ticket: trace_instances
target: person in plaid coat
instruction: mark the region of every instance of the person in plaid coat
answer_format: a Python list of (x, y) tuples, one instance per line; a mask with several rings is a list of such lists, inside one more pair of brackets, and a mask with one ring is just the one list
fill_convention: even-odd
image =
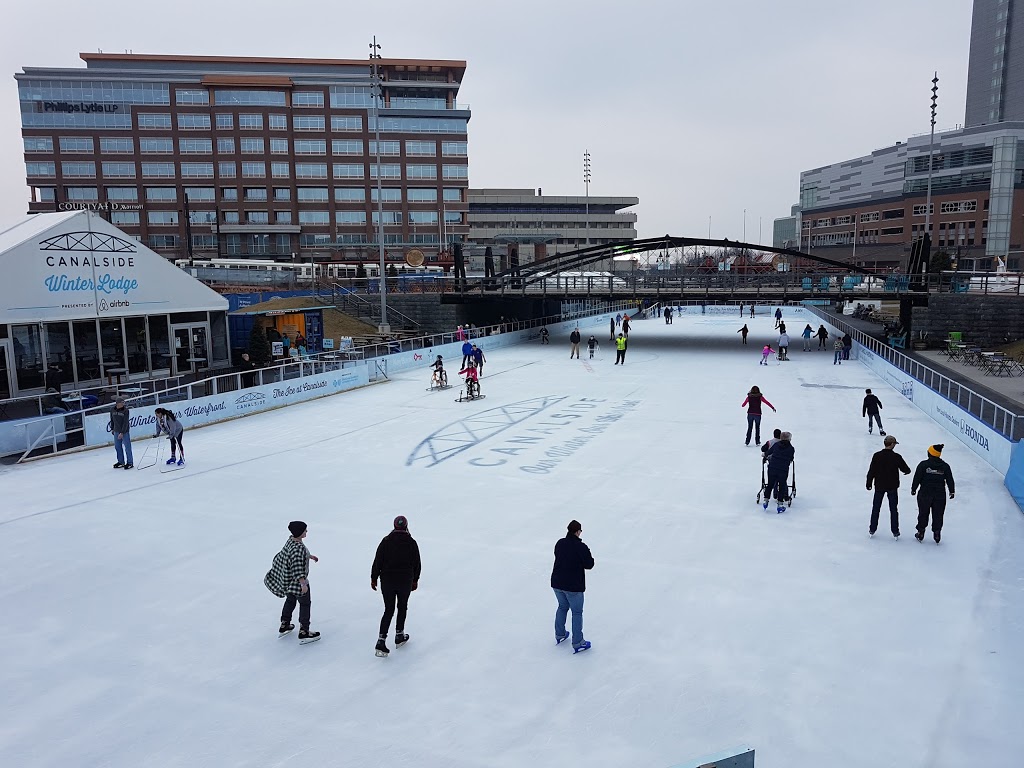
[(292, 521), (288, 527), (291, 535), (280, 552), (275, 556), (271, 570), (266, 575), (264, 581), (266, 587), (276, 596), (285, 598), (278, 635), (286, 635), (294, 629), (291, 618), (297, 602), (299, 606), (300, 642), (305, 643), (319, 639), (321, 633), (309, 631), (311, 604), (311, 596), (308, 578), (309, 570), (309, 561), (318, 562), (318, 558), (310, 553), (302, 541), (308, 533), (306, 523), (299, 521)]

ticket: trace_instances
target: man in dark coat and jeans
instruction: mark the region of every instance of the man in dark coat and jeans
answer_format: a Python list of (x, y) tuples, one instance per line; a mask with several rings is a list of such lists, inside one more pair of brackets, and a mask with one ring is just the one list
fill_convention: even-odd
[(418, 588), (421, 569), (421, 561), (417, 543), (409, 534), (407, 518), (400, 515), (394, 519), (392, 532), (382, 539), (378, 547), (371, 569), (371, 588), (377, 592), (377, 581), (381, 579), (381, 594), (386, 607), (380, 623), (379, 635), (375, 650), (376, 656), (387, 657), (389, 650), (386, 645), (387, 634), (397, 605), (395, 644), (399, 648), (409, 640), (409, 635), (403, 632), (410, 593)]
[(891, 531), (894, 539), (899, 539), (900, 533), (898, 511), (898, 489), (900, 484), (899, 473), (910, 474), (910, 469), (901, 455), (895, 452), (894, 447), (899, 442), (892, 436), (886, 436), (884, 442), (884, 449), (875, 453), (872, 458), (866, 478), (866, 486), (869, 492), (874, 484), (874, 493), (869, 528), (869, 535), (873, 536), (877, 529), (882, 499), (888, 495)]
[(767, 488), (764, 499), (763, 506), (766, 510), (770, 499), (774, 493), (777, 503), (777, 512), (784, 512), (784, 503), (790, 500), (788, 480), (790, 467), (795, 457), (795, 450), (791, 442), (792, 436), (790, 432), (783, 431), (781, 435), (779, 441), (770, 446), (765, 455), (765, 460), (768, 464), (767, 479)]
[[(934, 540), (937, 545), (940, 541), (946, 503), (945, 491), (948, 486), (949, 499), (953, 499), (955, 494), (955, 485), (950, 466), (940, 458), (944, 445), (936, 444), (928, 448), (928, 457), (917, 466), (912, 482), (911, 495), (917, 495), (919, 512), (915, 537), (918, 541), (922, 541), (930, 516)], [(920, 487), (920, 495), (916, 494)]]
[(554, 549), (555, 559), (550, 582), (558, 603), (555, 618), (555, 630), (556, 644), (560, 644), (570, 636), (565, 627), (567, 615), (571, 610), (572, 616), (572, 644), (575, 653), (587, 650), (591, 647), (591, 643), (583, 638), (583, 613), (585, 586), (585, 570), (593, 569), (595, 562), (588, 546), (581, 541), (582, 526), (578, 521), (573, 520), (568, 524), (566, 536), (557, 542)]

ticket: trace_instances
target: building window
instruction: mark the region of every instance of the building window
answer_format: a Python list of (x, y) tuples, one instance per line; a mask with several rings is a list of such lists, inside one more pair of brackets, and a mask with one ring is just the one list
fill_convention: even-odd
[(291, 197), (291, 192), (290, 188), (284, 187), (275, 187), (273, 191), (273, 198), (275, 202), (279, 202), (290, 201)]
[(271, 131), (283, 131), (287, 130), (287, 116), (282, 114), (272, 114), (268, 116), (269, 127)]
[(437, 175), (437, 167), (434, 165), (413, 165), (411, 164), (406, 166), (406, 178), (411, 180), (436, 179)]
[(458, 180), (468, 179), (468, 165), (442, 165), (442, 178), (445, 179), (460, 179)]
[(330, 223), (329, 212), (324, 210), (316, 210), (310, 211), (302, 210), (298, 212), (298, 218), (299, 224), (314, 225), (327, 225)]
[[(398, 225), (402, 223), (402, 213), (397, 211), (382, 211), (383, 215), (382, 220), (384, 225)], [(376, 226), (378, 224), (379, 216), (378, 212), (375, 210), (372, 214), (372, 224)]]
[(369, 86), (330, 86), (330, 105), (332, 108), (351, 107), (368, 107), (373, 105), (373, 99)]
[(860, 222), (865, 223), (879, 221), (880, 219), (880, 212), (877, 211), (873, 212), (864, 213), (860, 214)]
[(135, 178), (136, 174), (136, 168), (134, 163), (128, 162), (102, 162), (101, 167), (102, 173), (105, 178)]
[[(444, 220), (446, 224), (459, 224), (463, 223), (463, 216), (462, 212), (454, 211), (445, 211), (444, 216)], [(624, 222), (621, 227), (628, 228)]]
[(238, 201), (238, 190), (234, 187), (221, 187), (221, 199), (224, 201)]
[(216, 236), (211, 234), (192, 234), (192, 245), (194, 250), (216, 250), (217, 247)]
[(943, 202), (940, 207), (941, 214), (953, 214), (958, 213), (973, 212), (977, 210), (977, 200), (964, 200), (962, 201), (955, 201)]
[(365, 211), (336, 211), (337, 226), (353, 226), (358, 225), (362, 226), (366, 224), (366, 215)]
[(297, 202), (328, 202), (328, 191), (326, 187), (298, 187), (296, 190)]
[(155, 138), (151, 139), (143, 138), (139, 140), (140, 153), (145, 154), (173, 154), (173, 140), (170, 138)]
[(290, 164), (287, 162), (273, 162), (271, 165), (272, 178), (283, 178), (285, 179), (290, 178), (291, 173), (290, 170)]
[(292, 93), (292, 106), (298, 108), (320, 108), (324, 107), (324, 93), (319, 91), (301, 91)]
[(217, 138), (217, 150), (218, 154), (234, 154), (235, 150), (235, 143), (234, 138), (226, 137), (226, 138)]
[(332, 154), (337, 155), (341, 155), (362, 156), (364, 145), (362, 140), (332, 140)]
[(51, 137), (24, 137), (23, 141), (25, 153), (53, 153), (53, 141)]
[(224, 221), (225, 224), (240, 224), (240, 217), (238, 211), (223, 211)]
[(409, 223), (418, 225), (425, 224), (437, 224), (439, 220), (438, 212), (434, 211), (413, 211), (409, 213)]
[(185, 194), (190, 202), (215, 202), (215, 189), (212, 187), (185, 187)]
[(183, 162), (181, 165), (181, 176), (184, 178), (212, 178), (214, 174), (214, 168), (213, 163), (201, 163)]
[[(382, 132), (393, 133), (413, 133), (417, 134), (436, 133), (466, 134), (468, 122), (464, 119), (430, 118), (380, 117), (380, 128)], [(375, 122), (371, 117), (367, 126), (372, 132), (375, 128)]]
[(929, 213), (934, 213), (934, 204), (927, 205), (925, 204), (915, 204), (912, 209), (912, 215), (916, 217), (917, 216), (926, 216), (926, 207)]
[(110, 222), (116, 226), (123, 227), (136, 227), (140, 225), (140, 212), (136, 211), (112, 211), (110, 214)]
[(240, 150), (242, 154), (265, 154), (265, 143), (263, 138), (240, 138)]
[(363, 128), (362, 116), (331, 116), (331, 130), (334, 132), (361, 132)]
[(166, 130), (171, 128), (171, 117), (169, 113), (137, 113), (138, 126), (140, 130), (155, 130), (162, 129)]
[(269, 224), (269, 211), (245, 211), (246, 219), (246, 223), (251, 224)]
[(212, 139), (185, 139), (179, 139), (179, 152), (182, 154), (211, 154), (213, 148), (212, 143)]
[(463, 157), (468, 157), (468, 142), (442, 142), (442, 156)]
[(334, 189), (335, 201), (345, 203), (361, 203), (366, 201), (365, 189), (361, 187), (337, 187)]
[(65, 187), (66, 200), (73, 202), (94, 202), (98, 200), (98, 191), (96, 187)]
[(145, 190), (147, 202), (176, 202), (177, 198), (177, 191), (175, 187), (151, 187), (147, 186)]
[(232, 113), (219, 113), (215, 115), (216, 123), (216, 128), (219, 130), (229, 130), (234, 128), (234, 117)]
[(101, 153), (106, 154), (134, 154), (134, 142), (132, 138), (108, 137), (104, 137), (100, 139), (100, 145)]
[(435, 157), (437, 151), (436, 142), (430, 141), (414, 141), (410, 140), (405, 142), (407, 156)]
[(397, 164), (382, 164), (379, 168), (377, 164), (371, 164), (370, 169), (370, 178), (374, 179), (378, 178), (387, 179), (401, 179), (401, 166)]
[(209, 114), (201, 114), (179, 113), (177, 116), (177, 122), (179, 130), (210, 130), (211, 126), (211, 119)]
[(325, 118), (321, 116), (306, 115), (304, 116), (297, 115), (293, 117), (293, 129), (296, 131), (317, 131), (321, 132), (325, 130)]
[(175, 96), (176, 104), (181, 105), (205, 105), (209, 104), (209, 92), (204, 89), (175, 89)]
[(882, 212), (882, 220), (888, 220), (895, 219), (904, 217), (905, 209), (890, 209)]
[(275, 224), (292, 224), (292, 212), (289, 210), (275, 210)]
[(178, 226), (178, 213), (175, 211), (148, 211), (147, 216), (148, 224), (152, 226)]
[[(384, 202), (390, 203), (402, 201), (401, 188), (382, 188), (381, 190), (380, 199)], [(374, 203), (378, 202), (378, 191), (375, 187), (371, 189), (371, 201)]]
[(838, 216), (834, 218), (834, 224), (838, 226), (841, 225), (848, 225), (852, 223), (852, 215), (846, 215), (844, 216)]
[(136, 187), (117, 187), (109, 186), (105, 188), (106, 199), (111, 202), (117, 202), (134, 203), (138, 201), (138, 191)]
[(327, 178), (327, 163), (295, 163), (295, 174), (296, 178)]
[(260, 162), (244, 162), (240, 165), (242, 166), (241, 174), (243, 178), (264, 178), (266, 175), (266, 163)]
[(178, 239), (177, 235), (150, 235), (148, 239), (148, 244), (150, 248), (157, 249), (173, 249), (178, 247)]
[(270, 138), (270, 154), (279, 154), (287, 155), (289, 152), (289, 146), (288, 139), (278, 138)]
[(268, 198), (267, 189), (260, 187), (246, 187), (244, 190), (244, 201), (255, 202), (267, 201)]
[(296, 155), (322, 155), (326, 154), (326, 140), (310, 140), (294, 139), (294, 150)]
[(236, 105), (285, 106), (286, 102), (285, 91), (253, 90), (252, 89), (238, 90), (216, 89), (214, 95), (216, 105)]
[(26, 172), (28, 177), (51, 177), (55, 176), (55, 162), (28, 162), (26, 165)]
[(263, 130), (263, 115), (259, 114), (240, 114), (238, 122), (240, 130)]
[(233, 162), (218, 162), (218, 175), (222, 178), (235, 178), (236, 174), (236, 164)]
[(889, 228), (885, 228), (881, 229), (880, 234), (884, 236), (901, 235), (904, 233), (904, 227), (893, 227)]
[[(401, 142), (397, 141), (380, 141), (380, 156), (399, 156), (401, 151)], [(377, 142), (374, 140), (369, 140), (369, 155), (377, 156)]]
[(432, 203), (437, 201), (437, 190), (434, 188), (411, 188), (407, 190), (407, 198), (410, 203)]
[(59, 137), (60, 152), (65, 153), (83, 153), (94, 154), (94, 143), (92, 138), (84, 137)]
[(61, 162), (62, 174), (65, 178), (95, 178), (96, 174), (96, 162)]

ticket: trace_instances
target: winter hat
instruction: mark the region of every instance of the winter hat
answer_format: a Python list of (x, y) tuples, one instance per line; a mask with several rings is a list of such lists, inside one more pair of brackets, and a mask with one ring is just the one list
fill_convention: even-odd
[(784, 431), (781, 435), (780, 439), (783, 441), (787, 441), (787, 442), (791, 441), (792, 435), (790, 432)]
[(871, 394), (871, 390), (872, 389), (868, 388), (865, 390), (866, 394)]
[(884, 444), (887, 448), (898, 444), (898, 442), (894, 436), (889, 435), (884, 438)]
[(125, 405), (125, 401), (123, 397), (118, 397), (115, 402), (115, 405)]
[(582, 530), (582, 524), (575, 520), (572, 520), (567, 527), (567, 532), (571, 534), (576, 534)]
[(307, 529), (307, 523), (300, 521), (294, 521), (288, 524), (288, 528), (293, 537), (299, 538)]
[(393, 522), (393, 526), (395, 530), (404, 531), (408, 531), (408, 522), (406, 517), (400, 515), (395, 518)]
[(928, 450), (928, 455), (935, 457), (940, 457), (945, 444), (937, 444), (929, 447)]

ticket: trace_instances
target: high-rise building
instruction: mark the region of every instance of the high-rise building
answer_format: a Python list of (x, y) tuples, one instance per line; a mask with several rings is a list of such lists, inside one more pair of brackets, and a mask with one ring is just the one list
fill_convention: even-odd
[[(27, 68), (17, 74), (31, 212), (84, 208), (105, 211), (113, 223), (168, 258), (225, 256), (263, 258), (288, 256), (377, 260), (377, 222), (380, 217), (389, 259), (400, 259), (409, 248), (419, 248), (428, 262), (447, 261), (447, 243), (464, 239), (468, 231), (468, 109), (456, 101), (466, 62), (377, 58), (382, 98), (375, 102), (372, 60), (298, 59), (85, 53), (85, 68)], [(383, 212), (378, 215), (378, 178)]]
[(985, 124), (1024, 120), (1024, 7), (1016, 0), (974, 0), (969, 60), (965, 126), (970, 127)]

